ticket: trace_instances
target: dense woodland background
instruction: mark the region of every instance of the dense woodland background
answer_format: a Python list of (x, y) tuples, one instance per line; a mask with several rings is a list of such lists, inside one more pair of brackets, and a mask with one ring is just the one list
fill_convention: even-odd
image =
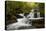
[[(32, 2), (24, 2), (12, 1), (6, 1), (5, 4), (5, 9), (6, 13), (5, 11), (6, 16), (5, 14), (6, 18), (6, 21), (5, 19), (6, 23), (4, 24), (8, 25), (11, 24), (15, 22), (17, 22), (16, 17), (17, 14), (24, 13), (30, 13), (32, 8), (39, 7), (40, 14), (43, 18), (44, 16), (44, 3)], [(40, 23), (39, 26), (40, 24), (44, 25), (44, 19), (43, 21), (42, 21), (37, 22), (36, 20), (36, 23), (34, 20), (33, 24), (35, 22), (35, 24), (38, 25), (36, 24)]]

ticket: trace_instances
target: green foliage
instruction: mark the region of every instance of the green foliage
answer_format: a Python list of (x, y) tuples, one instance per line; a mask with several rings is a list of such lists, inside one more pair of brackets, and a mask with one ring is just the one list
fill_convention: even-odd
[[(39, 5), (34, 3), (28, 2), (29, 3), (25, 2), (19, 2), (11, 1), (7, 1), (6, 4), (7, 8), (6, 6), (7, 9), (5, 9), (11, 12), (11, 13), (15, 12), (16, 13), (17, 11), (17, 14), (22, 12), (25, 13), (29, 13), (31, 9)], [(8, 8), (9, 8), (9, 9), (8, 10)]]
[[(18, 2), (18, 1), (7, 1), (5, 2), (5, 8), (6, 8), (6, 19), (7, 21), (6, 21), (6, 24), (13, 23), (11, 21), (15, 22), (16, 21), (16, 16), (15, 16), (16, 14), (20, 14), (20, 13), (30, 13), (32, 8), (36, 8), (36, 7), (39, 7), (39, 10), (40, 10), (42, 16), (44, 14), (44, 3), (36, 3), (36, 2), (34, 3), (34, 2)], [(12, 18), (15, 18), (12, 20)], [(14, 20), (14, 21), (13, 20)], [(10, 22), (9, 22), (10, 21)]]
[(45, 4), (44, 3), (40, 3), (39, 6), (40, 13), (43, 15), (45, 14), (45, 9), (44, 11), (45, 7), (44, 8)]

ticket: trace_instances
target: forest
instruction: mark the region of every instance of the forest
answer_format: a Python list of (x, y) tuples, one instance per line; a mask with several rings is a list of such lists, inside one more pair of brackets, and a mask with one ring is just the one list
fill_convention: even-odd
[(5, 24), (8, 25), (12, 23), (16, 22), (16, 15), (22, 13), (30, 13), (31, 11), (31, 9), (38, 7), (40, 12), (40, 14), (43, 18), (44, 16), (44, 10), (45, 12), (44, 7), (44, 3), (32, 2), (23, 2), (19, 1), (21, 2), (17, 1), (6, 1), (5, 4), (5, 10), (6, 22)]

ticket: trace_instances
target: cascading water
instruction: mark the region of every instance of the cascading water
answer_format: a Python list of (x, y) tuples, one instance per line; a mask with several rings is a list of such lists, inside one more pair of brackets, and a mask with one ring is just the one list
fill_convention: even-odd
[(8, 31), (9, 30), (18, 29), (20, 27), (25, 26), (29, 27), (27, 26), (31, 26), (31, 24), (29, 24), (29, 19), (27, 18), (22, 14), (19, 14), (24, 17), (16, 20), (19, 22), (11, 24), (7, 26)]
[[(29, 24), (29, 22), (32, 22), (32, 20), (36, 20), (36, 19), (43, 19), (40, 17), (40, 12), (38, 12), (36, 11), (36, 13), (34, 12), (34, 9), (31, 10), (31, 13), (29, 13), (29, 15), (27, 15), (27, 17), (24, 16), (24, 14), (19, 14), (20, 16), (23, 16), (23, 18), (19, 18), (19, 19), (17, 19), (18, 22), (17, 23), (14, 23), (7, 26), (7, 28), (9, 30), (11, 29), (11, 30), (18, 29), (19, 27), (26, 26), (28, 27), (28, 26), (32, 26), (32, 23)], [(35, 17), (36, 15), (37, 17)], [(34, 14), (36, 14), (34, 15)], [(31, 20), (31, 21), (30, 21)]]

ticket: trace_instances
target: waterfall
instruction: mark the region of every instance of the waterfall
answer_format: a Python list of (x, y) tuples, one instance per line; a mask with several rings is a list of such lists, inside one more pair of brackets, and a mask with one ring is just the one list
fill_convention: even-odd
[(33, 8), (27, 17), (30, 18), (34, 18), (34, 10)]
[[(17, 23), (14, 23), (7, 26), (7, 28), (9, 30), (11, 29), (12, 30), (12, 29), (17, 29), (23, 26), (29, 27), (29, 26), (32, 26), (32, 20), (34, 20), (35, 19), (36, 20), (36, 19), (40, 19), (39, 17), (40, 17), (40, 12), (38, 12), (36, 11), (36, 12), (34, 12), (34, 9), (31, 10), (31, 12), (27, 15), (27, 17), (24, 16), (24, 14), (19, 14), (20, 16), (23, 16), (23, 18), (19, 18), (19, 19), (17, 19), (18, 22)], [(35, 18), (36, 15), (38, 16)], [(31, 22), (30, 25), (29, 22)], [(34, 15), (36, 13), (36, 15)], [(28, 19), (31, 18), (31, 19)], [(32, 19), (32, 18), (34, 18)], [(41, 18), (42, 19), (42, 18)], [(31, 21), (30, 20), (31, 20)]]
[(20, 27), (24, 26), (29, 27), (27, 26), (31, 26), (33, 25), (29, 24), (29, 19), (24, 16), (21, 14), (20, 15), (24, 17), (16, 20), (18, 21), (18, 22), (11, 24), (7, 26), (7, 30), (11, 30), (20, 28)]
[(37, 12), (37, 17), (40, 18), (40, 12)]

